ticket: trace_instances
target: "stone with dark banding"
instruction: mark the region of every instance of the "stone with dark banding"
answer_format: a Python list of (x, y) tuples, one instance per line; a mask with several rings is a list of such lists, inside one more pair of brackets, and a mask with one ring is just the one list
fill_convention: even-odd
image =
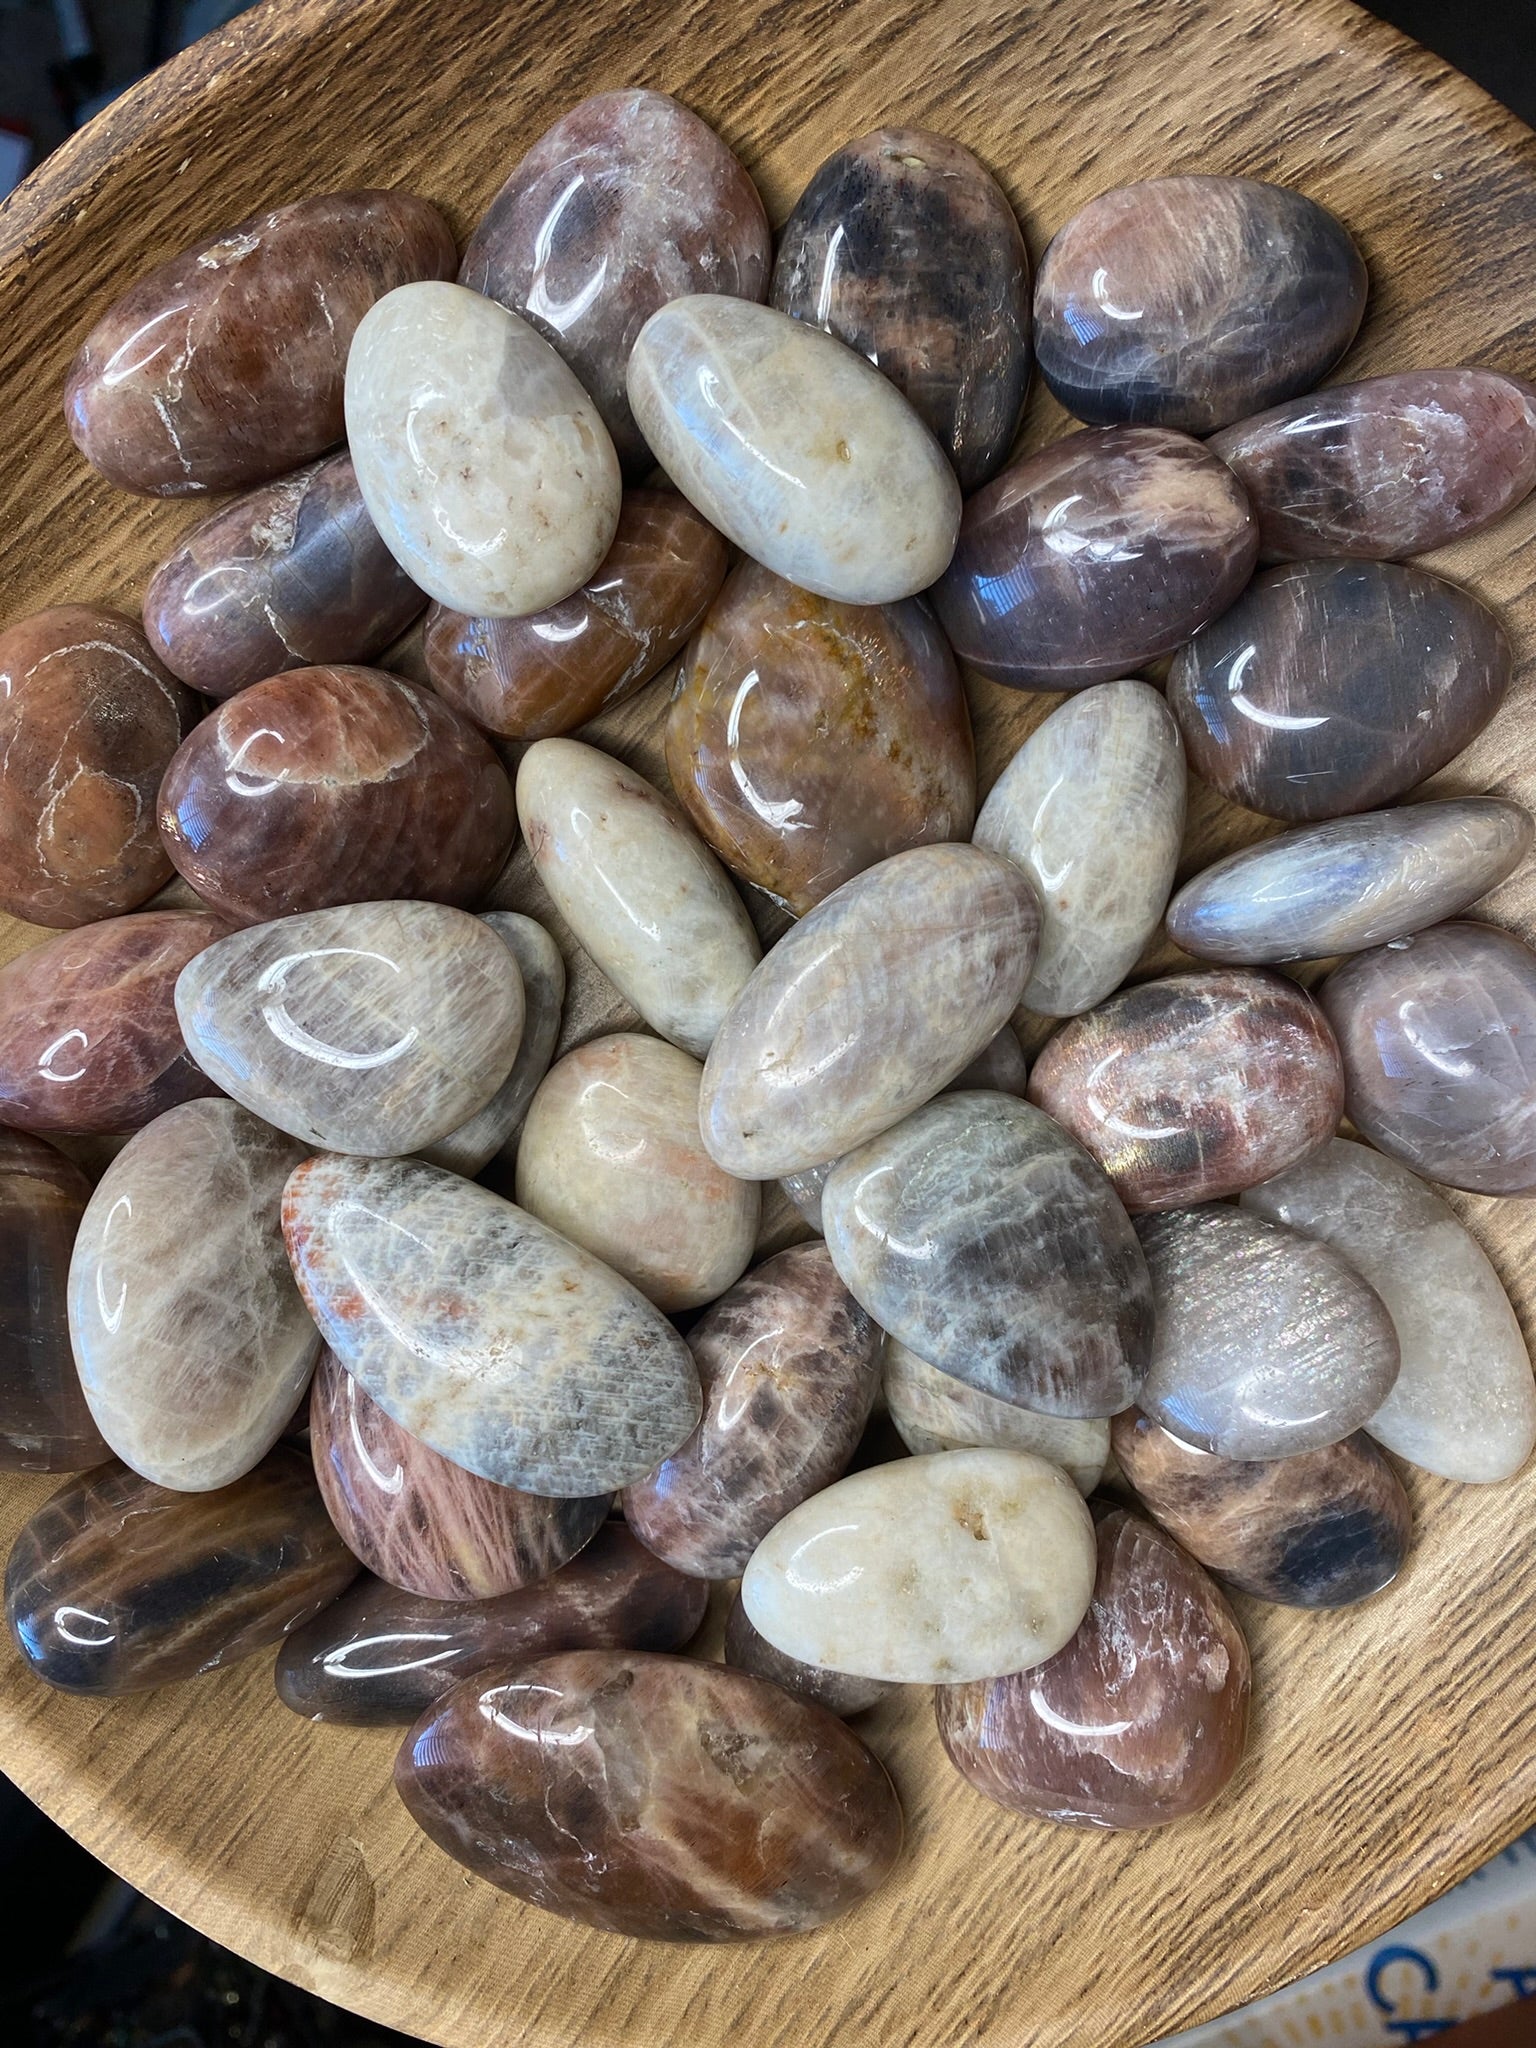
[(0, 1127), (0, 1471), (80, 1471), (111, 1456), (91, 1416), (74, 1363), (67, 1322), (67, 1279), (72, 1246), (91, 1193), (91, 1183), (75, 1164), (40, 1138)]
[(514, 1140), (535, 1092), (548, 1068), (560, 1030), (566, 983), (564, 963), (557, 945), (541, 924), (519, 912), (483, 912), (480, 919), (504, 940), (517, 962), (524, 996), (524, 1021), (516, 1058), (506, 1080), (480, 1111), (418, 1153), (425, 1162), (471, 1177), (476, 1176)]
[(1063, 1469), (1086, 1498), (1103, 1477), (1108, 1455), (1110, 1422), (1105, 1418), (1073, 1418), (1046, 1414), (998, 1398), (931, 1364), (889, 1334), (884, 1345), (883, 1391), (891, 1425), (913, 1455), (959, 1449), (993, 1447), (1027, 1451)]
[(892, 1687), (884, 1681), (855, 1676), (808, 1665), (779, 1651), (754, 1629), (746, 1614), (739, 1591), (732, 1602), (726, 1622), (724, 1638), (724, 1660), (726, 1664), (772, 1682), (844, 1718), (869, 1710), (891, 1694)]

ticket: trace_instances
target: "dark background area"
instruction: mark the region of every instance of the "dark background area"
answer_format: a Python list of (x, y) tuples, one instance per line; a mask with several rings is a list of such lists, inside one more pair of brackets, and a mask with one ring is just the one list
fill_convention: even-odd
[[(403, 2040), (294, 1990), (208, 1943), (112, 1877), (0, 1779), (0, 2043), (5, 2048), (390, 2048)], [(200, 33), (241, 11), (234, 0), (15, 0), (0, 0), (0, 127), (24, 136), (36, 161), (114, 92)], [(1447, 59), (1536, 126), (1536, 4), (1531, 0), (1383, 0), (1371, 10)]]

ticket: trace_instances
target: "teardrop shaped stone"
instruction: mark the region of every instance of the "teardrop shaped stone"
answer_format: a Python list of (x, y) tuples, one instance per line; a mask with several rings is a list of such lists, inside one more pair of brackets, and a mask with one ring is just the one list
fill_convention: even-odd
[(725, 1626), (724, 1663), (767, 1680), (844, 1718), (866, 1711), (888, 1697), (892, 1687), (880, 1680), (863, 1678), (808, 1665), (779, 1651), (755, 1630), (747, 1617), (738, 1590), (732, 1602)]
[(1000, 1448), (1027, 1451), (1063, 1469), (1085, 1497), (1091, 1494), (1103, 1475), (1108, 1456), (1110, 1423), (1107, 1418), (1074, 1418), (1044, 1414), (998, 1398), (931, 1364), (889, 1334), (885, 1339), (883, 1389), (889, 1417), (903, 1443), (915, 1455), (969, 1448)]
[(70, 1471), (88, 1468), (111, 1455), (88, 1409), (73, 1358), (67, 1320), (67, 1279), (73, 1243), (92, 1190), (81, 1169), (46, 1142), (23, 1132), (0, 1129), (0, 1471)]

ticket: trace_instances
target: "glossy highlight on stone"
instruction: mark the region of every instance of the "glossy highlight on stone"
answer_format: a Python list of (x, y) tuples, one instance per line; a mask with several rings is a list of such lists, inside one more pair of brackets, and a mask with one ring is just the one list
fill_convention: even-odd
[(479, 1185), (418, 1162), (321, 1156), (298, 1166), (284, 1194), (283, 1227), (294, 1272), (322, 1334), (339, 1361), (396, 1423), (453, 1463), (501, 1485), (566, 1498), (612, 1491), (648, 1472), (682, 1443), (700, 1418), (700, 1389), (689, 1351), (661, 1314), (621, 1277), (520, 1209)]
[(92, 606), (64, 604), (34, 614), (0, 630), (0, 910), (28, 922), (66, 929), (133, 909), (151, 897), (171, 876), (155, 825), (155, 797), (167, 765), (198, 714), (197, 702), (161, 666), (137, 625), (118, 613)]
[(627, 1651), (577, 1651), (541, 1659), (498, 1682), (465, 1685), (411, 1731), (396, 1763), (395, 1784), (417, 1824), (449, 1855), (519, 1899), (587, 1925), (646, 1939), (719, 1942), (788, 1934), (823, 1924), (858, 1903), (886, 1877), (901, 1850), (902, 1820), (895, 1792), (880, 1762), (834, 1715), (761, 1679), (718, 1665)]
[(487, 1103), (510, 1073), (520, 1040), (524, 1007), (518, 964), (503, 940), (489, 926), (452, 907), (422, 902), (376, 902), (315, 910), (235, 933), (219, 941), (183, 971), (176, 985), (176, 1008), (187, 1045), (210, 1078), (251, 1111), (312, 1147), (393, 1157), (441, 1139)]
[(861, 356), (818, 329), (742, 299), (695, 296), (674, 300), (646, 321), (629, 360), (628, 393), (640, 430), (669, 477), (711, 523), (757, 562), (803, 589), (852, 604), (884, 604), (922, 592), (944, 572), (954, 548), (960, 513), (960, 489), (942, 449), (900, 393)]
[(1354, 339), (1369, 290), (1365, 265), (1342, 223), (1321, 205), (1297, 189), (1243, 178), (1200, 175), (1151, 179), (1111, 189), (1083, 206), (1054, 236), (1041, 262), (1034, 301), (1036, 360), (1050, 390), (1071, 413), (1094, 423), (1140, 422), (1205, 434), (1317, 384)]
[(185, 534), (151, 578), (143, 604), (144, 631), (166, 667), (197, 691), (221, 699), (289, 668), (370, 661), (404, 632), (426, 601), (384, 545), (365, 508), (350, 455), (342, 452), (276, 479), (216, 511)]
[(343, 377), (356, 328), (373, 302), (408, 281), (452, 276), (456, 253), (452, 232), (436, 208), (405, 191), (357, 190), (303, 198), (220, 231), (147, 272), (107, 309), (85, 339), (68, 375), (64, 407), (71, 435), (88, 462), (116, 485), (154, 496), (183, 496), (235, 489), (276, 476), (320, 454), (343, 438)]
[(908, 1450), (915, 1455), (970, 1448), (997, 1448), (1027, 1451), (1063, 1469), (1086, 1498), (1102, 1479), (1108, 1455), (1110, 1426), (1107, 1418), (1075, 1418), (1046, 1414), (998, 1398), (929, 1363), (889, 1334), (884, 1345), (883, 1391), (891, 1422)]
[(474, 1178), (514, 1139), (537, 1088), (547, 1071), (560, 1030), (566, 982), (563, 959), (554, 941), (537, 921), (519, 913), (498, 911), (481, 914), (480, 920), (505, 941), (518, 965), (524, 997), (524, 1023), (516, 1057), (506, 1080), (481, 1110), (443, 1137), (420, 1149), (419, 1156), (427, 1163)]
[(561, 735), (630, 698), (675, 657), (698, 624), (727, 573), (727, 545), (685, 499), (670, 490), (626, 490), (613, 543), (588, 583), (558, 604), (520, 618), (473, 618), (433, 604), (424, 625), (424, 658), (435, 691), (464, 715), (493, 734), (531, 739)]
[(1153, 427), (1115, 427), (1077, 432), (1015, 462), (967, 502), (953, 561), (932, 596), (957, 657), (995, 681), (1020, 689), (1067, 691), (1115, 679), (1178, 647), (1236, 599), (1251, 575), (1258, 548), (1258, 528), (1236, 478), (1203, 445), (1185, 435)]
[(364, 1573), (340, 1599), (283, 1641), (274, 1675), (278, 1696), (291, 1710), (312, 1721), (367, 1726), (408, 1725), (465, 1679), (486, 1671), (503, 1671), (560, 1650), (595, 1649), (678, 1650), (694, 1635), (705, 1615), (708, 1584), (676, 1572), (641, 1546), (620, 1521), (609, 1521), (568, 1565), (518, 1590), (489, 1600), (444, 1602), (406, 1593)]
[(1271, 972), (1224, 969), (1167, 976), (1124, 989), (1057, 1032), (1034, 1063), (1027, 1094), (1097, 1158), (1129, 1211), (1177, 1209), (1220, 1199), (1278, 1173), (1329, 1139), (1344, 1112), (1344, 1085), (1338, 1047), (1322, 1011), (1303, 989)]
[(626, 1519), (642, 1541), (679, 1570), (716, 1580), (742, 1573), (756, 1546), (789, 1510), (839, 1477), (858, 1445), (881, 1382), (880, 1332), (841, 1284), (823, 1243), (793, 1246), (754, 1269), (695, 1323), (686, 1338), (703, 1386), (704, 1412), (699, 1428), (657, 1471), (627, 1488), (622, 1501)]
[(1302, 1608), (1340, 1607), (1367, 1598), (1393, 1581), (1405, 1560), (1411, 1537), (1411, 1507), (1388, 1458), (1362, 1432), (1320, 1449), (1268, 1461), (1242, 1461), (1218, 1457), (1186, 1444), (1137, 1410), (1129, 1410), (1112, 1423), (1112, 1449), (1121, 1470), (1148, 1510), (1182, 1545), (1225, 1582), (1259, 1599)]
[(1097, 1575), (1092, 1603), (1078, 1633), (1055, 1657), (1027, 1672), (936, 1690), (938, 1732), (951, 1762), (979, 1792), (1015, 1812), (1073, 1826), (1128, 1829), (1166, 1825), (1201, 1811), (1222, 1793), (1242, 1760), (1247, 1734), (1252, 1669), (1245, 1637), (1226, 1600), (1204, 1571), (1155, 1525), (1117, 1508), (1096, 1525)]
[(1270, 561), (1341, 556), (1393, 558), (1423, 554), (1484, 528), (1507, 514), (1536, 487), (1536, 388), (1519, 377), (1486, 368), (1409, 370), (1328, 388), (1241, 421), (1213, 438), (1209, 446), (1239, 476), (1260, 524), (1262, 553)]
[(804, 1664), (776, 1649), (754, 1629), (747, 1617), (738, 1591), (732, 1602), (726, 1622), (724, 1641), (725, 1664), (769, 1681), (844, 1718), (866, 1711), (888, 1696), (892, 1688), (883, 1681), (857, 1677)]
[(826, 330), (866, 356), (906, 397), (951, 459), (966, 494), (984, 483), (1006, 456), (1024, 402), (1030, 374), (1029, 255), (1006, 195), (974, 155), (955, 141), (918, 128), (889, 127), (847, 143), (820, 164), (780, 233), (770, 298), (775, 308)]
[(662, 304), (685, 295), (714, 292), (757, 301), (767, 292), (772, 240), (761, 200), (750, 177), (725, 143), (698, 117), (666, 93), (628, 89), (592, 95), (571, 108), (538, 139), (508, 177), (470, 238), (459, 274), (460, 282), (511, 308), (533, 324), (557, 349), (595, 400), (628, 474), (643, 475), (654, 461), (625, 395), (625, 370), (639, 329)]
[(1333, 818), (1376, 807), (1402, 796), (1451, 760), (1491, 721), (1508, 691), (1513, 656), (1499, 619), (1470, 592), (1420, 568), (1381, 562), (1319, 561), (1282, 566), (1262, 572), (1238, 601), (1176, 656), (1167, 682), (1168, 701), (1182, 729), (1192, 769), (1230, 801), (1296, 823)]
[(851, 876), (910, 845), (967, 838), (975, 811), (975, 760), (967, 701), (951, 652), (926, 606), (914, 600), (883, 606), (850, 605), (818, 598), (749, 561), (741, 563), (711, 608), (680, 667), (665, 732), (669, 779), (691, 821), (728, 867), (801, 915)]
[(137, 1692), (172, 1684), (235, 1661), (274, 1643), (328, 1606), (356, 1575), (357, 1565), (326, 1516), (303, 1454), (279, 1445), (252, 1473), (217, 1491), (192, 1495), (166, 1490), (114, 1463), (69, 1480), (34, 1514), (15, 1540), (5, 1573), (6, 1614), (13, 1639), (35, 1676), (62, 1691), (101, 1696)]
[(505, 769), (485, 738), (432, 694), (379, 669), (333, 666), (296, 668), (242, 690), (198, 725), (171, 762), (159, 795), (160, 834), (177, 869), (205, 902), (233, 922), (258, 922), (344, 903), (403, 897), (469, 905), (481, 899), (503, 867), (517, 829), (513, 793)]
[(91, 1184), (78, 1167), (47, 1143), (24, 1132), (0, 1129), (0, 1471), (74, 1471), (90, 1467), (111, 1455), (89, 1412), (74, 1363), (67, 1322), (67, 1281), (72, 1244), (91, 1194)]

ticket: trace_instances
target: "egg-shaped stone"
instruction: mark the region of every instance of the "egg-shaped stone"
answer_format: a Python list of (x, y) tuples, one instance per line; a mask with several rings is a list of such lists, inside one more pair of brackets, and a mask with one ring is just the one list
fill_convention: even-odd
[(885, 1681), (864, 1678), (808, 1665), (779, 1651), (754, 1629), (747, 1617), (738, 1590), (727, 1616), (724, 1638), (724, 1663), (767, 1680), (844, 1718), (869, 1710), (890, 1695), (891, 1688)]
[(548, 1068), (560, 1030), (566, 983), (564, 963), (556, 943), (540, 923), (520, 913), (498, 911), (481, 914), (481, 920), (505, 942), (517, 963), (524, 996), (524, 1026), (513, 1065), (505, 1081), (483, 1107), (443, 1137), (420, 1149), (419, 1156), (426, 1162), (473, 1178), (514, 1141), (530, 1103)]
[(803, 589), (854, 604), (885, 603), (911, 596), (935, 582), (951, 560), (959, 524), (961, 491), (944, 453), (907, 401), (868, 361), (823, 331), (739, 298), (692, 296), (672, 301), (649, 319), (634, 345), (627, 374), (630, 403), (645, 439), (670, 478), (712, 523), (756, 561)]
[(45, 1141), (24, 1132), (0, 1129), (0, 1471), (73, 1471), (93, 1466), (111, 1455), (87, 1406), (74, 1362), (67, 1320), (67, 1283), (72, 1246), (91, 1195), (91, 1184), (77, 1166)]
[(889, 1334), (884, 1345), (883, 1393), (892, 1424), (910, 1452), (916, 1455), (969, 1448), (997, 1448), (1027, 1451), (1063, 1469), (1086, 1498), (1103, 1477), (1108, 1455), (1110, 1426), (1107, 1418), (1076, 1418), (1043, 1413), (997, 1397), (930, 1363)]
[(379, 301), (360, 323), (346, 365), (346, 433), (365, 505), (385, 544), (414, 583), (440, 603), (470, 615), (513, 616), (538, 612), (579, 590), (605, 557), (616, 532), (622, 487), (617, 457), (598, 411), (571, 371), (539, 333), (505, 308), (459, 285), (435, 281), (402, 286)]

